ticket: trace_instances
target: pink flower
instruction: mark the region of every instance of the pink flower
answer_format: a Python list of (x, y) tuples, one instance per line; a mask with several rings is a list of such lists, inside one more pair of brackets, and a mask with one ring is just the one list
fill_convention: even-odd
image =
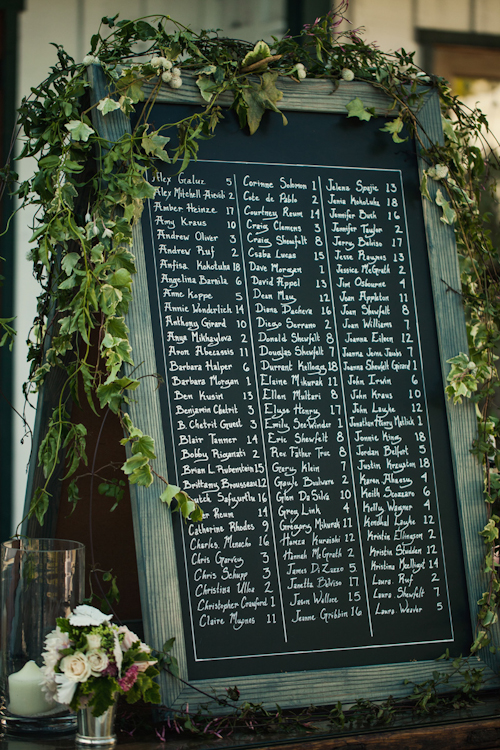
[(139, 669), (137, 665), (133, 664), (127, 671), (124, 677), (117, 680), (120, 687), (124, 692), (128, 692), (134, 684), (137, 679)]
[(118, 673), (117, 667), (115, 663), (111, 662), (107, 664), (107, 666), (102, 672), (103, 677), (104, 676), (108, 676), (115, 677)]
[(149, 668), (147, 667), (152, 666), (156, 664), (158, 660), (151, 660), (147, 661), (143, 661), (135, 662), (133, 666), (137, 666), (139, 672), (144, 672)]
[(116, 632), (119, 634), (123, 634), (123, 637), (120, 641), (121, 650), (124, 652), (128, 651), (133, 644), (134, 643), (140, 641), (139, 637), (131, 631), (130, 631), (128, 627), (124, 625), (118, 627)]

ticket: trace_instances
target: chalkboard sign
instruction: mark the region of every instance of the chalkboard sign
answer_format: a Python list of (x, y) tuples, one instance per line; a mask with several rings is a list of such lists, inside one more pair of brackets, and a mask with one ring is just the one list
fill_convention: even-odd
[[(301, 86), (301, 101), (285, 97), (284, 108), (296, 109), (286, 127), (272, 114), (252, 138), (241, 131), (229, 112), (213, 140), (202, 144), (198, 160), (181, 173), (162, 163), (151, 179), (157, 190), (145, 211), (135, 250), (140, 267), (130, 324), (141, 374), (159, 372), (165, 383), (137, 408), (151, 426), (168, 478), (197, 500), (205, 513), (199, 525), (173, 519), (151, 491), (139, 488), (134, 505), (146, 634), (156, 646), (175, 634), (183, 678), (201, 689), (224, 689), (234, 677), (245, 699), (293, 705), (404, 693), (403, 678), (424, 679), (447, 647), (454, 655), (467, 651), (472, 639), (471, 623), (482, 587), (474, 571), (480, 551), (481, 476), (468, 453), (475, 427), (471, 408), (449, 408), (442, 393), (446, 359), (467, 347), (459, 295), (446, 292), (460, 287), (452, 231), (440, 224), (432, 204), (423, 207), (419, 190), (419, 161), (414, 140), (395, 145), (377, 120), (361, 123), (345, 117), (345, 104), (358, 94), (385, 116), (386, 101), (367, 86), (347, 85), (331, 96), (323, 81)], [(150, 118), (156, 127), (190, 114), (197, 98), (192, 89), (187, 93), (164, 92), (172, 103), (155, 105)], [(194, 690), (171, 681), (163, 687), (167, 705), (202, 703)], [(431, 95), (421, 118), (428, 132), (439, 123), (439, 108)]]

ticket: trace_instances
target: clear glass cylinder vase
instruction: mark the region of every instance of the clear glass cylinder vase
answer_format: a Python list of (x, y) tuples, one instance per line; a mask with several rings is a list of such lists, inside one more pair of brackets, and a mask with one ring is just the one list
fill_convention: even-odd
[(48, 698), (41, 684), (42, 653), (46, 636), (55, 628), (57, 617), (65, 617), (84, 599), (85, 548), (81, 543), (69, 540), (47, 539), (16, 539), (1, 543), (0, 576), (0, 717), (2, 728), (10, 734), (29, 734), (34, 735), (68, 732), (76, 730), (76, 715), (66, 707)]

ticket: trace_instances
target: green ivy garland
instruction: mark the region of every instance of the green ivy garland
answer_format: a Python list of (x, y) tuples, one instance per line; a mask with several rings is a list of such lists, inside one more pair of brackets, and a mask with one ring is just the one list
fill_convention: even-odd
[[(4, 186), (11, 182), (22, 206), (36, 207), (30, 256), (41, 291), (29, 345), (30, 376), (24, 390), (28, 399), (57, 367), (65, 372), (65, 380), (37, 455), (46, 483), (35, 490), (29, 513), (42, 523), (50, 501), (47, 485), (64, 452), (70, 502), (78, 502), (78, 470), (87, 463), (85, 426), (71, 420), (69, 403), (85, 399), (95, 413), (106, 408), (118, 415), (126, 435), (121, 444), (130, 443), (130, 456), (122, 467), (130, 482), (148, 486), (154, 481), (154, 442), (127, 415), (128, 392), (136, 392), (140, 380), (123, 375), (123, 363), (134, 365), (125, 317), (130, 303), (135, 265), (132, 249), (132, 226), (139, 220), (145, 200), (155, 195), (145, 176), (158, 160), (178, 164), (181, 171), (197, 154), (199, 141), (211, 137), (223, 114), (219, 101), (223, 93), (230, 92), (241, 127), (255, 133), (266, 110), (279, 112), (279, 77), (287, 76), (299, 83), (305, 78), (369, 82), (393, 100), (394, 116), (381, 128), (400, 143), (403, 124), (417, 138), (418, 108), (429, 87), (439, 91), (443, 115), (444, 145), (434, 144), (424, 152), (429, 165), (423, 176), (422, 193), (429, 201), (428, 180), (439, 182), (436, 201), (442, 210), (442, 222), (454, 224), (462, 276), (462, 292), (468, 323), (469, 353), (458, 353), (451, 361), (447, 394), (456, 403), (467, 397), (476, 403), (479, 428), (473, 450), (484, 469), (488, 521), (483, 531), (487, 588), (479, 603), (478, 627), (471, 654), (490, 643), (489, 628), (497, 619), (500, 582), (495, 561), (500, 525), (500, 452), (496, 446), (500, 421), (494, 414), (495, 396), (500, 383), (494, 362), (500, 335), (500, 283), (498, 259), (481, 207), (482, 195), (494, 189), (492, 170), (497, 160), (483, 140), (489, 128), (482, 112), (463, 108), (443, 79), (427, 76), (413, 63), (413, 53), (386, 54), (363, 41), (358, 31), (338, 32), (348, 1), (342, 0), (338, 8), (304, 28), (299, 36), (254, 44), (220, 37), (213, 31), (194, 32), (164, 15), (131, 21), (104, 17), (83, 63), (77, 63), (58, 45), (57, 60), (48, 77), (20, 104), (18, 121), (23, 147), (19, 158), (35, 158), (37, 165), (32, 177), (20, 183), (9, 162), (1, 171)], [(86, 66), (98, 63), (109, 80), (111, 93), (96, 105), (103, 115), (118, 109), (128, 115), (139, 102), (144, 104), (143, 114), (134, 131), (109, 145), (92, 127)], [(192, 116), (152, 132), (147, 117), (161, 86), (181, 87), (183, 71), (193, 74), (206, 106)], [(159, 477), (165, 486), (159, 498), (191, 520), (201, 519), (201, 508), (179, 488)], [(368, 120), (375, 114), (357, 97), (347, 105), (348, 116)], [(98, 490), (118, 501), (123, 493), (123, 482), (104, 478)], [(0, 319), (0, 345), (13, 344), (12, 319)], [(169, 127), (177, 130), (178, 146), (170, 149)], [(154, 84), (146, 100), (144, 83)]]

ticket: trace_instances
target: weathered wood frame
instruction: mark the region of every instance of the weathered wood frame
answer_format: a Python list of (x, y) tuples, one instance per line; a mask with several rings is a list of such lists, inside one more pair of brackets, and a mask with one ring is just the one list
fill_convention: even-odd
[[(157, 648), (174, 635), (176, 639), (174, 653), (179, 663), (181, 677), (187, 681), (187, 659), (171, 515), (158, 499), (159, 489), (154, 485), (148, 488), (132, 486), (131, 490), (144, 626), (147, 641)], [(283, 707), (353, 701), (357, 698), (381, 699), (391, 695), (398, 697), (409, 693), (404, 680), (419, 682), (429, 678), (436, 665), (434, 660), (339, 669), (238, 677), (237, 684), (245, 700), (273, 706), (277, 703)], [(446, 407), (455, 477), (472, 627), (477, 624), (477, 603), (487, 583), (481, 571), (484, 548), (478, 532), (485, 526), (485, 512), (482, 497), (482, 471), (469, 451), (477, 429), (473, 404), (454, 406), (448, 402)], [(440, 222), (440, 209), (431, 201), (423, 200), (423, 208), (444, 386), (449, 366), (445, 361), (468, 348), (461, 296), (448, 290), (459, 290), (461, 286), (453, 228)], [(285, 93), (279, 107), (285, 111), (325, 112), (346, 114), (346, 104), (359, 95), (366, 107), (373, 107), (378, 116), (394, 117), (387, 95), (368, 84), (341, 82), (336, 91), (330, 81), (312, 80), (298, 83), (282, 78), (278, 87)], [(149, 375), (157, 370), (153, 338), (141, 225), (136, 225), (134, 237), (134, 249), (138, 270), (134, 283), (133, 300), (127, 318), (136, 369), (133, 376)], [(156, 470), (166, 477), (167, 465), (159, 398), (155, 378), (144, 378), (139, 400), (130, 404), (130, 413), (135, 423), (149, 431), (155, 441), (157, 457)], [(162, 702), (173, 709), (207, 703), (207, 697), (199, 692), (225, 694), (228, 679), (198, 680), (188, 685), (164, 674), (162, 680)], [(418, 113), (421, 142), (442, 142), (441, 116), (438, 95), (431, 91)], [(180, 91), (163, 85), (155, 99), (157, 103), (204, 104), (194, 80), (186, 76)], [(115, 141), (130, 129), (130, 122), (118, 111), (104, 117), (94, 108), (94, 124), (105, 140)], [(94, 65), (89, 72), (94, 103), (109, 93), (100, 68)], [(496, 659), (488, 653), (484, 656), (485, 673), (492, 677)], [(440, 662), (439, 670), (452, 672), (450, 663)], [(419, 156), (419, 170), (426, 167)], [(230, 105), (229, 95), (222, 104)]]

